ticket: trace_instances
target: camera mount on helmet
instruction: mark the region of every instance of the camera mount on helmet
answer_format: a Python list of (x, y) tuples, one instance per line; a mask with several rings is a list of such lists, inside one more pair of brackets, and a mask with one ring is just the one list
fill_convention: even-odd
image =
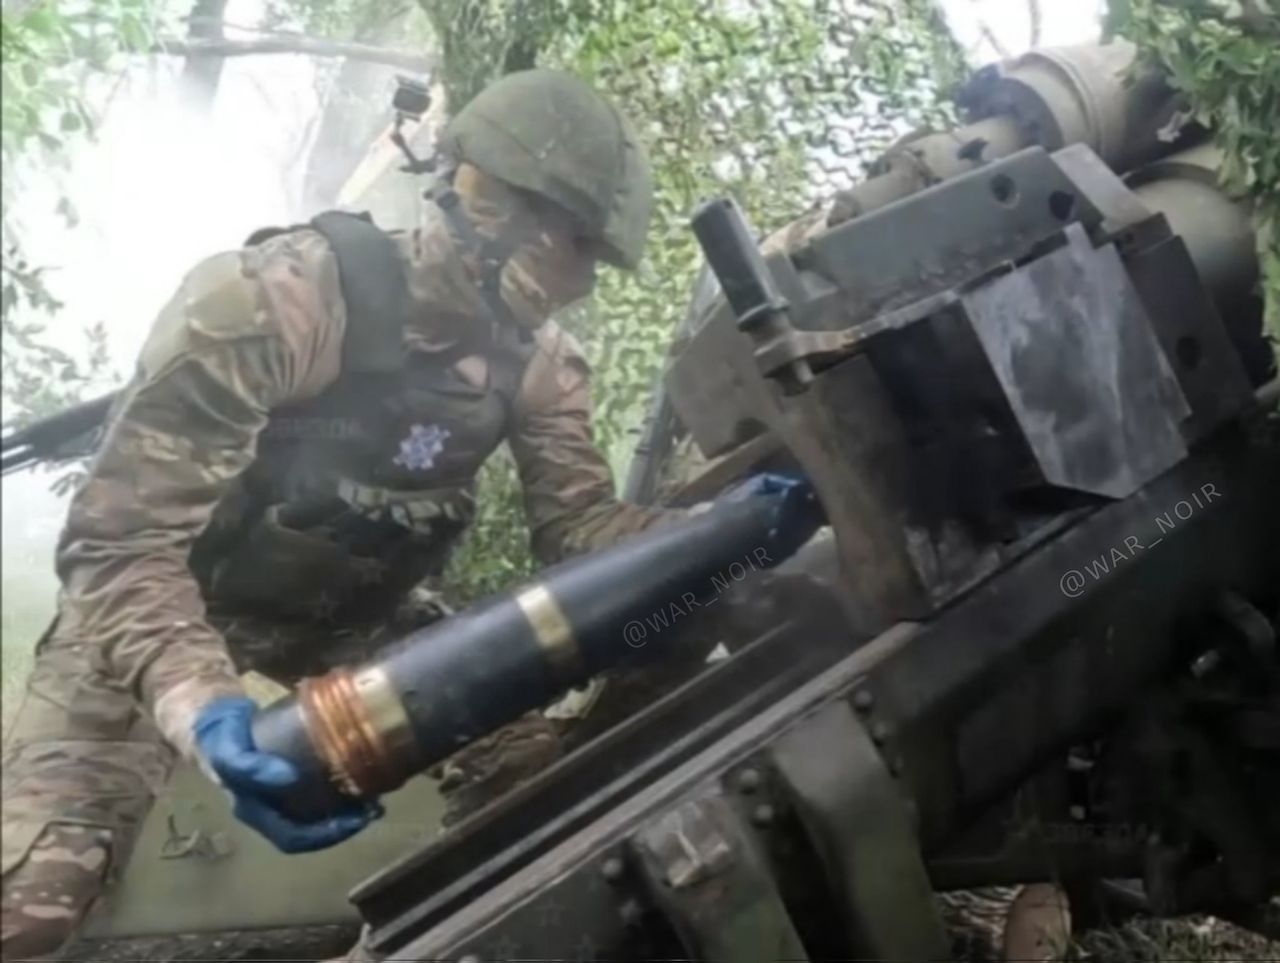
[(390, 138), (406, 157), (408, 162), (400, 170), (412, 174), (433, 173), (437, 167), (434, 157), (418, 158), (405, 138), (401, 128), (408, 121), (420, 121), (431, 105), (431, 96), (427, 83), (402, 75), (397, 75), (396, 80), (397, 87), (392, 100), (392, 106), (396, 113), (395, 123)]

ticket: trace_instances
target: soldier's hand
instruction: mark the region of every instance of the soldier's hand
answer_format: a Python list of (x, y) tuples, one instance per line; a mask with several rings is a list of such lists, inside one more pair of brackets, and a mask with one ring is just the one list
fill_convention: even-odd
[(776, 503), (772, 527), (769, 534), (768, 559), (771, 564), (777, 564), (787, 559), (808, 542), (825, 521), (825, 515), (811, 484), (802, 477), (777, 473), (763, 473), (751, 477), (723, 493), (715, 501), (720, 504), (735, 503), (754, 498), (770, 498)]
[(249, 698), (227, 697), (214, 700), (202, 709), (194, 724), (195, 742), (205, 761), (234, 799), (233, 815), (266, 838), (284, 853), (300, 853), (324, 849), (346, 840), (383, 814), (379, 805), (353, 802), (349, 810), (315, 822), (297, 822), (278, 809), (281, 794), (299, 781), (300, 775), (290, 760), (257, 750), (253, 743), (251, 724), (257, 705)]

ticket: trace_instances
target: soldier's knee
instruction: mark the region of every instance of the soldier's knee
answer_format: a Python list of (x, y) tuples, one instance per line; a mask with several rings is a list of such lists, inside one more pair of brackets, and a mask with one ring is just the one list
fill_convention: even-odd
[(104, 887), (113, 864), (122, 864), (166, 771), (165, 760), (152, 742), (37, 741), (18, 747), (7, 754), (3, 790), (2, 930), (0, 955), (4, 960), (37, 959), (55, 953), (73, 934)]
[(112, 832), (102, 827), (56, 823), (35, 830), (19, 825), (6, 826), (3, 883), (0, 892), (0, 959), (17, 961), (53, 958), (72, 936), (103, 889), (112, 860)]

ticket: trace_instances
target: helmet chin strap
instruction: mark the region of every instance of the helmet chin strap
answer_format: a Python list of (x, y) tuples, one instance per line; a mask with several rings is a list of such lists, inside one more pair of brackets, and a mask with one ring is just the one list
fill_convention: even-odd
[(501, 295), (501, 279), (504, 268), (524, 239), (525, 227), (503, 233), (503, 237), (490, 239), (480, 234), (463, 209), (460, 196), (452, 184), (457, 164), (437, 153), (427, 158), (418, 158), (402, 133), (402, 126), (409, 119), (420, 119), (430, 103), (428, 91), (421, 85), (401, 77), (394, 103), (397, 114), (391, 139), (408, 160), (401, 170), (408, 173), (433, 175), (431, 186), (424, 193), (425, 198), (434, 203), (442, 213), (451, 236), (459, 246), (476, 254), (479, 262), (479, 277), (476, 286), (490, 314), (490, 342), (498, 343), (513, 333), (522, 344), (532, 341), (532, 333), (517, 320)]
[(504, 233), (499, 238), (488, 238), (481, 234), (464, 211), (460, 197), (452, 183), (452, 170), (446, 170), (425, 193), (425, 197), (434, 203), (442, 213), (451, 236), (459, 246), (476, 254), (480, 266), (476, 287), (487, 307), (493, 327), (493, 340), (498, 341), (514, 332), (521, 342), (532, 341), (532, 334), (525, 326), (520, 324), (501, 295), (501, 279), (504, 268), (523, 240), (524, 227)]

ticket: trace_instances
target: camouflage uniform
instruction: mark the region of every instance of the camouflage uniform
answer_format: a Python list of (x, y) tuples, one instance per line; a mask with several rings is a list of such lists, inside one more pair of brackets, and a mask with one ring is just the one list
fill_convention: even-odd
[[(87, 479), (73, 499), (56, 553), (61, 587), (57, 618), (38, 646), (36, 664), (6, 747), (4, 766), (3, 951), (6, 959), (50, 952), (69, 936), (113, 869), (126, 863), (135, 832), (178, 755), (192, 758), (192, 719), (211, 698), (243, 694), (237, 671), (254, 666), (278, 677), (315, 669), (326, 647), (348, 660), (385, 633), (386, 616), (414, 586), (441, 571), (448, 549), (470, 520), (474, 471), (501, 442), (507, 442), (518, 466), (535, 555), (546, 563), (661, 522), (670, 514), (617, 502), (608, 466), (592, 443), (587, 364), (573, 338), (548, 322), (530, 340), (475, 337), (494, 330), (465, 254), (431, 208), (417, 230), (393, 236), (404, 259), (414, 312), (397, 366), (385, 371), (353, 349), (334, 253), (316, 230), (298, 229), (199, 264), (161, 313), (143, 348), (135, 375), (117, 402)], [(592, 275), (558, 273), (554, 245), (536, 240), (518, 250), (502, 277), (502, 296), (528, 328), (591, 286)], [(468, 214), (482, 230), (502, 231), (501, 211), (518, 207), (503, 184), (464, 167), (457, 173)], [(519, 738), (553, 755), (549, 726), (539, 715)]]

